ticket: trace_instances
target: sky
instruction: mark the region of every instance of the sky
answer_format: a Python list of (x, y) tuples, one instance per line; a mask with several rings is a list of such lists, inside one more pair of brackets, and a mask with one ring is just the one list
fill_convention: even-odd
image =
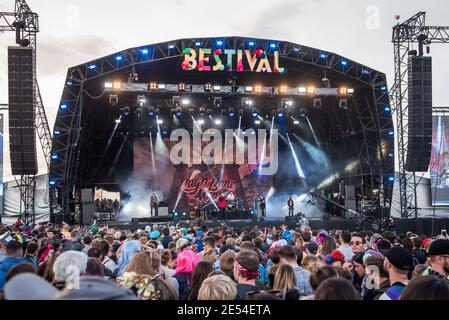
[[(254, 1), (228, 0), (217, 5), (215, 1), (195, 0), (173, 0), (155, 1), (133, 0), (122, 1), (116, 0), (27, 0), (31, 9), (39, 15), (40, 31), (37, 42), (37, 64), (38, 80), (50, 126), (53, 128), (66, 74), (68, 68), (127, 48), (183, 38), (238, 36), (288, 41), (337, 53), (386, 73), (389, 87), (393, 84), (393, 46), (391, 42), (392, 27), (396, 22), (393, 16), (400, 15), (402, 22), (419, 11), (426, 11), (426, 25), (448, 25), (449, 2), (445, 0), (338, 0), (292, 0)], [(434, 106), (449, 106), (449, 91), (445, 80), (449, 70), (449, 46), (434, 44), (432, 48), (433, 64), (433, 96)], [(0, 103), (7, 103), (7, 46), (15, 44), (15, 33), (0, 33)], [(4, 181), (11, 180), (8, 133), (6, 124), (4, 147)], [(0, 0), (0, 11), (14, 11), (14, 0)], [(45, 162), (40, 152), (39, 157), (39, 173), (46, 173)]]

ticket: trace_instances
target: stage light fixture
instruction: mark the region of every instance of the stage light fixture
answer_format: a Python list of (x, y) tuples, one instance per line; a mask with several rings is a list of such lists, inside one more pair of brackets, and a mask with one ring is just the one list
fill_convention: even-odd
[(112, 88), (113, 86), (112, 82), (105, 82), (104, 87), (108, 89)]
[(57, 136), (61, 134), (61, 131), (59, 130), (54, 130), (54, 136)]
[(158, 90), (158, 84), (155, 82), (151, 82), (149, 85), (149, 89), (150, 91), (154, 91)]
[(200, 46), (201, 46), (201, 42), (197, 41), (195, 44), (197, 47)]
[(58, 155), (55, 153), (54, 152), (51, 156), (52, 161), (53, 160), (57, 160), (58, 159)]
[(253, 122), (257, 125), (260, 125), (261, 123), (261, 121), (260, 120), (256, 120)]
[(251, 47), (253, 47), (255, 44), (255, 42), (253, 41), (249, 41), (248, 45)]
[(118, 60), (118, 62), (122, 60), (124, 58), (120, 55), (117, 55), (115, 58), (117, 62)]
[(258, 84), (254, 86), (254, 92), (257, 93), (261, 93), (262, 91), (262, 86)]
[(297, 120), (295, 120), (293, 121), (294, 125), (299, 125), (299, 121)]
[(284, 113), (281, 111), (278, 111), (277, 115), (280, 119), (281, 118), (284, 116)]
[(313, 101), (313, 107), (316, 109), (321, 109), (322, 105), (322, 100), (319, 98), (315, 99)]
[(190, 100), (187, 98), (183, 98), (181, 101), (181, 102), (183, 106), (186, 106), (190, 104)]
[(342, 60), (341, 63), (342, 66), (345, 67), (347, 66), (348, 62), (346, 60)]
[(315, 93), (315, 87), (311, 86), (307, 88), (307, 94), (313, 96)]
[[(68, 109), (68, 108), (67, 104), (61, 104), (60, 107), (61, 110), (64, 111)], [(117, 101), (118, 103), (118, 100)]]
[(284, 108), (288, 108), (293, 106), (293, 104), (294, 104), (292, 99), (289, 99), (285, 98), (281, 100), (281, 107)]
[(250, 106), (254, 103), (253, 102), (251, 99), (247, 98), (243, 98), (242, 100), (244, 105), (249, 106)]
[(340, 87), (338, 90), (339, 95), (347, 95), (347, 91), (348, 91), (346, 87)]
[(198, 119), (200, 120), (197, 120), (197, 123), (200, 125), (202, 125), (206, 122), (202, 119)]
[(259, 111), (256, 109), (252, 109), (252, 115), (253, 117), (257, 117), (259, 115)]
[(145, 96), (141, 95), (140, 94), (137, 98), (137, 100), (139, 107), (143, 107), (145, 106), (147, 101)]
[(93, 70), (94, 68), (95, 70), (97, 66), (94, 64), (90, 64), (92, 65), (88, 65), (88, 69)]
[(57, 182), (57, 181), (52, 179), (50, 180), (49, 181), (49, 185), (52, 186), (56, 186)]
[(282, 94), (286, 94), (288, 89), (289, 88), (285, 85), (283, 85), (279, 87), (279, 93)]
[(219, 46), (223, 45), (223, 41), (221, 40), (217, 40), (217, 42), (216, 42), (218, 46)]
[(391, 112), (391, 108), (388, 106), (387, 105), (384, 109), (385, 112), (390, 113)]
[(222, 98), (220, 97), (214, 97), (213, 102), (214, 107), (219, 108), (221, 107), (222, 103)]
[(184, 83), (179, 83), (178, 86), (178, 91), (185, 91), (186, 89), (186, 84)]
[(128, 107), (124, 107), (123, 109), (123, 113), (125, 116), (129, 116), (130, 114), (130, 108)]
[(219, 85), (214, 85), (213, 87), (213, 91), (217, 91), (216, 92), (221, 90), (221, 86)]
[(233, 117), (235, 114), (235, 109), (233, 108), (229, 108), (228, 113), (229, 111), (229, 116)]
[(113, 89), (116, 90), (120, 90), (121, 88), (121, 82), (114, 82), (113, 85)]
[(162, 119), (158, 119), (157, 122), (157, 124), (163, 124), (163, 120)]
[(154, 107), (150, 107), (148, 110), (148, 115), (151, 117), (155, 115), (155, 109)]
[(352, 88), (348, 88), (347, 91), (348, 94), (353, 94), (354, 93), (354, 89)]
[(271, 43), (270, 46), (270, 48), (274, 48), (272, 49), (276, 48), (276, 44), (275, 43)]
[(165, 90), (166, 86), (165, 84), (158, 84), (158, 89), (161, 90)]
[(394, 131), (389, 131), (388, 134), (391, 138), (392, 137), (394, 136)]
[(109, 98), (109, 102), (111, 106), (114, 106), (118, 104), (119, 100), (118, 95), (110, 95)]
[(327, 58), (327, 54), (325, 53), (320, 53), (320, 58), (322, 59), (326, 59)]
[(340, 99), (339, 103), (339, 107), (342, 109), (347, 110), (348, 108), (348, 100), (346, 99)]
[(298, 92), (301, 94), (305, 94), (307, 91), (308, 90), (304, 87), (298, 87)]
[(149, 53), (149, 50), (145, 48), (143, 49), (141, 49), (141, 53), (146, 55), (147, 54)]
[(251, 86), (246, 86), (245, 89), (246, 92), (252, 92), (253, 91), (253, 87)]
[(176, 47), (172, 44), (171, 43), (168, 47), (168, 49), (173, 49)]
[(207, 82), (204, 86), (204, 91), (207, 92), (211, 92), (212, 90), (212, 84), (208, 83)]
[(213, 122), (217, 125), (221, 125), (222, 124), (222, 120), (221, 119), (217, 119)]
[(394, 182), (394, 176), (391, 176), (388, 178), (389, 182)]

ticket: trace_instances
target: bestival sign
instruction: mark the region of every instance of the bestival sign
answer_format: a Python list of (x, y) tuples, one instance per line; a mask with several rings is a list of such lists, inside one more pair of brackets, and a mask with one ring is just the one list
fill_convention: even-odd
[(237, 184), (235, 180), (206, 176), (190, 179), (180, 179), (181, 186), (181, 190), (186, 194), (188, 204), (192, 207), (197, 208), (203, 205), (210, 203), (212, 200), (216, 202), (219, 196), (224, 192), (235, 192)]
[(286, 68), (280, 67), (279, 60), (279, 51), (274, 51), (271, 59), (269, 59), (267, 53), (263, 50), (258, 49), (253, 52), (249, 50), (220, 49), (214, 50), (207, 48), (194, 49), (190, 48), (186, 48), (183, 50), (184, 56), (184, 60), (181, 65), (182, 69), (188, 71), (196, 70), (204, 72), (213, 71), (233, 71), (242, 72), (247, 71), (256, 72), (279, 73), (285, 73), (287, 72)]

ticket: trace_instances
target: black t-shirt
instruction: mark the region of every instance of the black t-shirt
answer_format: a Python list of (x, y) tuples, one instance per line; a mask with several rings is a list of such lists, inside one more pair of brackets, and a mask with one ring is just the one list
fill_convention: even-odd
[(236, 300), (243, 300), (246, 298), (246, 294), (249, 292), (253, 292), (255, 291), (259, 292), (261, 290), (257, 287), (252, 285), (244, 284), (237, 284), (237, 291)]

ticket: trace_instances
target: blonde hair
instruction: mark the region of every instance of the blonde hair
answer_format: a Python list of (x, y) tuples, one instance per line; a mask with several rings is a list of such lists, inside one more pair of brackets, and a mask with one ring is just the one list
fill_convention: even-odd
[(208, 250), (210, 251), (206, 251), (203, 255), (202, 260), (211, 263), (213, 265), (218, 259), (214, 251), (215, 250)]
[(294, 289), (296, 285), (296, 280), (295, 273), (293, 269), (290, 265), (286, 264), (281, 264), (280, 267), (279, 265), (275, 274), (274, 281), (273, 290), (278, 291), (289, 291)]
[(205, 279), (199, 291), (198, 296), (198, 300), (234, 300), (237, 294), (236, 285), (228, 276), (222, 275), (216, 275)]

